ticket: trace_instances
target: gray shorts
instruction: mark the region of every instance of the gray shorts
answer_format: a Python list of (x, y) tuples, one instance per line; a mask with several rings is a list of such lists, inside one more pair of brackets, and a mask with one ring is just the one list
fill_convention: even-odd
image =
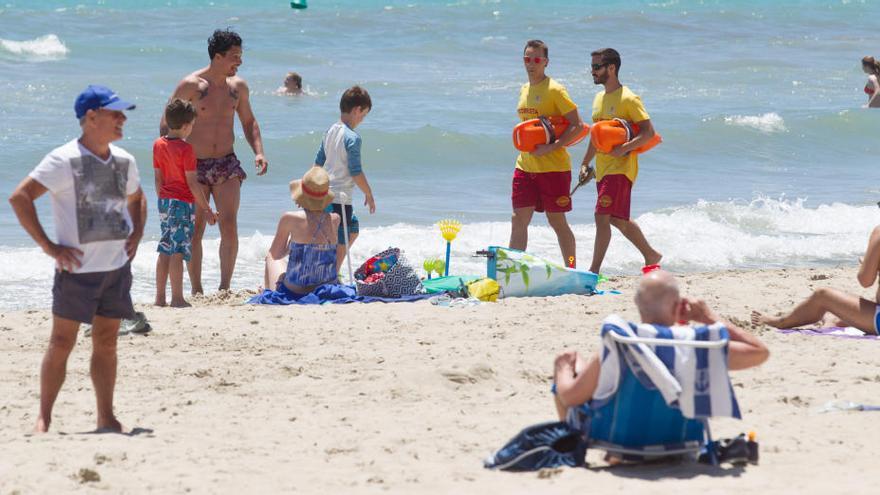
[(91, 323), (95, 315), (113, 319), (133, 318), (134, 310), (130, 294), (132, 279), (130, 263), (126, 263), (123, 267), (116, 270), (104, 272), (80, 273), (79, 274), (56, 270), (52, 292), (53, 296), (52, 312), (56, 316), (85, 323)]

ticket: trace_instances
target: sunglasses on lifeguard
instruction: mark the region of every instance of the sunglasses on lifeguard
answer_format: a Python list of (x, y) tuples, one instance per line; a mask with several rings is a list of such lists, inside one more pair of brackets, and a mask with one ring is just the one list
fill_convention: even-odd
[(530, 61), (536, 64), (539, 64), (548, 59), (541, 57), (530, 57), (524, 56), (523, 59), (525, 63), (530, 63)]
[(596, 71), (610, 64), (606, 63), (602, 63), (600, 64), (591, 64), (591, 69), (594, 71)]

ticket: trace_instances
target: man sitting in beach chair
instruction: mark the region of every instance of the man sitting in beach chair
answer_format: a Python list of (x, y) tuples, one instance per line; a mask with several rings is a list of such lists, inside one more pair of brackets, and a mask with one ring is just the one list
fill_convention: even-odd
[[(741, 417), (727, 372), (760, 365), (770, 356), (767, 347), (756, 337), (728, 322), (721, 321), (702, 300), (693, 300), (681, 297), (675, 280), (670, 273), (658, 270), (648, 274), (641, 281), (635, 299), (643, 324), (630, 324), (615, 314), (605, 319), (602, 330), (603, 350), (585, 361), (576, 351), (567, 351), (556, 357), (554, 371), (555, 403), (560, 419), (583, 433), (589, 446), (608, 451), (611, 459), (633, 460), (696, 452), (708, 437), (706, 418), (713, 416)], [(696, 322), (699, 326), (672, 326), (683, 320)]]

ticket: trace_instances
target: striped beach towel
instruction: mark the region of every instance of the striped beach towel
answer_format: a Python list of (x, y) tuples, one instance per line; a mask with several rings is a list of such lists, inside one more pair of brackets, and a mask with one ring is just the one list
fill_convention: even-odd
[(656, 325), (631, 323), (616, 315), (610, 315), (603, 323), (602, 329), (603, 351), (599, 381), (593, 400), (602, 400), (613, 396), (619, 385), (622, 365), (629, 365), (634, 374), (646, 388), (658, 390), (668, 405), (680, 410), (683, 416), (694, 419), (722, 416), (741, 418), (740, 410), (729, 379), (727, 361), (727, 346), (712, 349), (644, 344), (624, 344), (614, 341), (610, 336), (611, 332), (627, 337), (670, 339), (686, 341), (712, 341), (725, 340), (729, 338), (727, 329), (720, 323), (697, 327), (683, 326), (667, 327)]

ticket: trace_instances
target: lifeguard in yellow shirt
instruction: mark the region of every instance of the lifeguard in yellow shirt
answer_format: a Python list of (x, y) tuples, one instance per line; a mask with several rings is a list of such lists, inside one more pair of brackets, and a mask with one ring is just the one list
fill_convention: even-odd
[[(593, 122), (620, 118), (639, 125), (640, 133), (629, 141), (613, 149), (607, 154), (598, 152), (591, 143), (582, 162), (579, 177), (580, 181), (588, 181), (594, 173), (597, 181), (597, 200), (595, 211), (596, 233), (591, 271), (598, 274), (611, 240), (611, 225), (615, 226), (643, 255), (646, 266), (659, 263), (663, 255), (651, 247), (637, 223), (630, 219), (631, 192), (638, 173), (638, 154), (628, 152), (648, 142), (655, 134), (650, 118), (638, 96), (620, 83), (618, 76), (621, 60), (619, 53), (610, 47), (591, 52), (591, 72), (594, 83), (604, 85), (605, 90), (597, 94), (593, 102), (592, 115)], [(595, 155), (596, 159), (595, 171), (589, 165)]]
[(555, 143), (540, 145), (531, 153), (523, 152), (518, 156), (512, 182), (512, 202), (513, 212), (509, 248), (525, 250), (528, 242), (528, 227), (535, 211), (545, 212), (549, 223), (556, 233), (565, 265), (575, 267), (576, 248), (574, 235), (567, 222), (565, 214), (572, 209), (570, 193), (571, 179), (570, 156), (564, 146), (575, 138), (579, 131), (581, 122), (575, 105), (564, 87), (546, 75), (545, 70), (548, 64), (548, 46), (540, 40), (531, 40), (526, 43), (523, 56), (529, 82), (522, 87), (518, 105), (518, 115), (522, 121), (543, 117), (564, 116), (571, 124)]

